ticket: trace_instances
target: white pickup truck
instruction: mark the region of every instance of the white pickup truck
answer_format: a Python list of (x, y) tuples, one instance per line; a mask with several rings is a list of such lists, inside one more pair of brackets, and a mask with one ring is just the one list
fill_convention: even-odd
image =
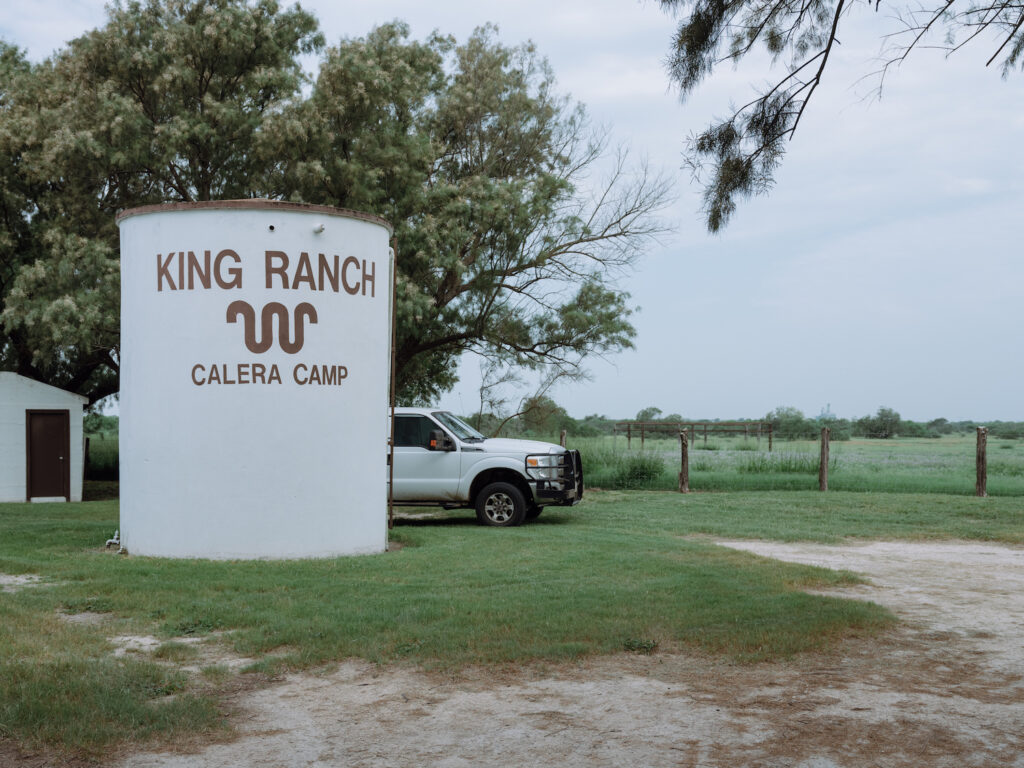
[(393, 501), (401, 505), (440, 505), (448, 508), (475, 507), (478, 522), (491, 526), (515, 526), (538, 516), (545, 505), (571, 506), (579, 503), (583, 494), (583, 471), (579, 452), (545, 442), (485, 437), (450, 412), (427, 408), (396, 408), (394, 431)]

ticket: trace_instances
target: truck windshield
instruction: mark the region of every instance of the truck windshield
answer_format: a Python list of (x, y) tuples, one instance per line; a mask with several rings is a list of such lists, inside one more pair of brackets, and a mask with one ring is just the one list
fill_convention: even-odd
[(450, 412), (435, 412), (431, 415), (449, 429), (461, 440), (468, 442), (479, 442), (485, 439), (483, 435), (468, 425)]

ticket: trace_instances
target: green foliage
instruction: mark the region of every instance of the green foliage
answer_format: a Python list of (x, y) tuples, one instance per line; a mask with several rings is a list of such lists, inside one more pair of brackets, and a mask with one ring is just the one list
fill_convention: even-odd
[(274, 0), (153, 0), (112, 3), (105, 27), (87, 33), (39, 66), (29, 67), (5, 46), (0, 51), (5, 87), (0, 106), (0, 155), (13, 160), (0, 168), (7, 189), (0, 247), (7, 243), (16, 255), (0, 269), (0, 366), (89, 397), (92, 402), (119, 390), (119, 277), (116, 211), (148, 203), (254, 196), (267, 193), (267, 177), (278, 158), (260, 151), (257, 138), (265, 130), (267, 118), (298, 94), (303, 78), (297, 56), (317, 49), (322, 43), (315, 19), (297, 7), (283, 11)]
[(584, 417), (582, 420), (574, 420), (575, 422), (571, 427), (571, 435), (582, 437), (596, 437), (600, 435), (611, 435), (613, 431), (615, 420), (609, 419), (605, 416), (596, 414), (592, 414)]
[(586, 355), (629, 348), (633, 334), (626, 294), (615, 286), (610, 269), (628, 266), (659, 227), (652, 216), (667, 199), (665, 182), (628, 169), (623, 156), (594, 203), (577, 188), (605, 150), (603, 137), (588, 130), (584, 109), (557, 93), (553, 73), (532, 46), (507, 47), (497, 42), (493, 27), (478, 28), (463, 45), (436, 35), (422, 42), (408, 40), (409, 27), (396, 22), (376, 28), (363, 38), (346, 39), (329, 49), (310, 100), (283, 112), (266, 137), (285, 161), (279, 189), (287, 197), (375, 212), (393, 222), (398, 246), (397, 377), (403, 402), (430, 401), (453, 384), (454, 361), (466, 349), (517, 367), (574, 369)]
[(532, 46), (504, 47), (490, 26), (476, 30), (463, 45), (437, 34), (414, 42), (403, 23), (388, 24), (329, 48), (308, 98), (298, 57), (324, 47), (315, 18), (297, 6), (283, 8), (274, 0), (120, 0), (109, 6), (107, 24), (75, 40), (37, 68), (29, 65), (14, 47), (0, 46), (0, 172), (4, 197), (0, 223), (0, 366), (96, 399), (118, 390), (119, 358), (116, 212), (146, 203), (256, 197), (288, 199), (352, 208), (382, 215), (394, 224), (398, 247), (397, 376), (402, 400), (429, 401), (455, 384), (455, 360), (468, 349), (508, 365), (576, 371), (587, 355), (629, 348), (633, 335), (627, 294), (618, 288), (614, 270), (628, 267), (661, 227), (654, 217), (669, 195), (668, 184), (618, 157), (605, 184), (594, 189), (593, 169), (606, 152), (604, 136), (589, 129), (583, 107), (558, 94), (550, 67)]
[(116, 437), (119, 426), (119, 416), (106, 415), (93, 411), (89, 411), (83, 417), (83, 430), (86, 435), (103, 434), (110, 433)]
[(820, 432), (823, 427), (828, 427), (830, 431), (830, 441), (842, 441), (850, 439), (852, 432), (851, 424), (848, 420), (838, 418), (834, 415), (823, 411), (816, 420), (805, 417), (802, 411), (793, 407), (781, 406), (766, 415), (765, 420), (772, 424), (773, 436), (778, 439), (795, 440), (820, 439)]
[(880, 407), (874, 417), (866, 416), (859, 419), (854, 423), (853, 430), (854, 434), (866, 437), (885, 439), (893, 438), (900, 434), (901, 428), (901, 419), (899, 413), (890, 408)]
[(637, 414), (635, 418), (636, 421), (647, 422), (657, 420), (662, 414), (662, 410), (659, 408), (651, 406), (640, 410)]
[(989, 434), (994, 437), (1005, 439), (1019, 439), (1024, 438), (1024, 422), (993, 422), (989, 427)]
[[(763, 55), (780, 64), (781, 74), (758, 87), (758, 94), (689, 139), (685, 161), (704, 188), (703, 201), (708, 230), (716, 232), (728, 223), (740, 199), (769, 192), (774, 183), (774, 173), (829, 63), (829, 58), (851, 18), (853, 5), (842, 0), (810, 3), (791, 3), (786, 0), (661, 0), (661, 5), (679, 19), (668, 62), (670, 75), (685, 100), (718, 68), (735, 67), (749, 54)], [(884, 64), (873, 74), (881, 80), (890, 68), (898, 65), (916, 47), (944, 47), (951, 54), (974, 38), (996, 40), (990, 62), (1001, 58), (1003, 75), (1022, 63), (1024, 35), (1018, 3), (1002, 0), (992, 3), (970, 3), (951, 11), (952, 3), (939, 0), (933, 3), (895, 3), (888, 5), (896, 26), (882, 31)]]
[(810, 439), (815, 436), (816, 428), (814, 422), (808, 420), (800, 410), (792, 407), (780, 406), (773, 411), (768, 413), (764, 419), (772, 424), (773, 435), (778, 438), (791, 440), (798, 439)]
[(525, 434), (532, 435), (556, 435), (563, 429), (570, 429), (575, 422), (568, 415), (565, 410), (550, 398), (544, 395), (526, 399), (520, 421)]

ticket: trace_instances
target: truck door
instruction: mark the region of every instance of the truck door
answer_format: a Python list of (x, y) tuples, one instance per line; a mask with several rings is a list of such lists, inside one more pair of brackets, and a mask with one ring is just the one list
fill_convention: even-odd
[(399, 501), (456, 501), (460, 477), (461, 454), (458, 441), (452, 438), (458, 448), (454, 451), (429, 450), (429, 432), (443, 428), (429, 417), (418, 414), (399, 414), (395, 417), (394, 440), (394, 500)]

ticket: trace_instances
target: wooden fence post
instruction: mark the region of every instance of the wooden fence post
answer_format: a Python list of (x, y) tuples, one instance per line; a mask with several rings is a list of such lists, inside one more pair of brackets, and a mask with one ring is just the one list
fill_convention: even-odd
[(644, 422), (641, 422), (640, 425), (641, 450), (643, 450), (645, 442), (645, 427)]
[(631, 429), (632, 425), (628, 423), (627, 428), (627, 450), (631, 450)]
[(987, 455), (986, 457), (988, 427), (977, 427), (976, 466), (976, 496), (981, 497), (987, 497)]
[(681, 447), (681, 469), (678, 476), (679, 488), (680, 493), (689, 493), (688, 443), (687, 436), (685, 431), (680, 431), (679, 435)]
[(773, 447), (773, 427), (769, 422), (768, 427), (768, 449), (771, 454)]
[(829, 453), (829, 433), (830, 431), (828, 427), (821, 428), (821, 439), (819, 474), (819, 491), (828, 491), (828, 475)]
[(562, 448), (566, 447), (567, 441), (567, 430), (563, 429), (560, 434), (560, 444)]

